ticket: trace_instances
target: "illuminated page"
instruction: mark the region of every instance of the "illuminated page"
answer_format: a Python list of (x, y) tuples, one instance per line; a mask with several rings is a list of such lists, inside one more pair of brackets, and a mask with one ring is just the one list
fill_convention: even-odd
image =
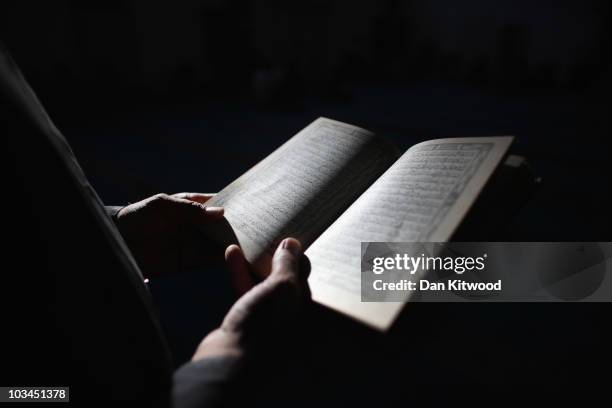
[(306, 248), (317, 237), (399, 157), (399, 152), (387, 140), (361, 128), (320, 117), (215, 196), (205, 205), (225, 207), (225, 216), (236, 236), (228, 237), (228, 230), (208, 232), (225, 243), (237, 240), (248, 260), (262, 275), (269, 272), (271, 256), (279, 241), (288, 236), (299, 238)]
[(512, 137), (484, 137), (432, 140), (413, 146), (374, 183), (335, 223), (318, 238), (306, 252), (312, 262), (312, 272), (309, 280), (314, 300), (381, 330), (385, 330), (390, 326), (405, 302), (361, 302), (361, 242), (446, 242), (458, 226), (503, 157), (512, 141)]

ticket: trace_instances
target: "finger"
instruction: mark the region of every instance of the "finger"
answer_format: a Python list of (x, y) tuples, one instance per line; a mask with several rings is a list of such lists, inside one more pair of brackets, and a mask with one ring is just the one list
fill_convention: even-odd
[(210, 199), (216, 195), (213, 193), (194, 193), (185, 192), (181, 193), (173, 194), (173, 197), (184, 199), (191, 201), (197, 202), (201, 204), (205, 203)]
[(231, 245), (225, 249), (225, 258), (226, 264), (230, 272), (232, 282), (239, 294), (243, 294), (252, 288), (256, 284), (252, 278), (248, 264), (240, 247), (236, 245)]
[(297, 239), (291, 238), (285, 238), (279, 245), (274, 254), (272, 261), (272, 269), (271, 276), (286, 276), (290, 279), (298, 280), (300, 273), (300, 260), (302, 256), (302, 248), (301, 244)]
[(222, 218), (224, 213), (223, 207), (207, 207), (196, 201), (189, 200), (184, 198), (177, 197), (173, 195), (167, 198), (168, 202), (176, 206), (176, 208), (188, 215), (190, 220), (197, 222), (203, 222), (205, 223), (209, 221)]
[(242, 251), (238, 245), (230, 245), (225, 252), (225, 260), (231, 275), (231, 279), (235, 288), (240, 296), (250, 290), (256, 284), (252, 276), (247, 262)]

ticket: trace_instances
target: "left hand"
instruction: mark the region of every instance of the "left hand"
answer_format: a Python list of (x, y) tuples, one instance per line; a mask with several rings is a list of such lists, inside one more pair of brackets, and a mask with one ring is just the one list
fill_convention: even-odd
[(223, 207), (204, 207), (204, 203), (214, 196), (213, 194), (187, 193), (180, 193), (175, 195), (159, 194), (125, 207), (117, 213), (117, 225), (120, 232), (146, 277), (156, 276), (202, 265), (216, 261), (223, 262), (223, 248), (205, 238), (201, 230), (205, 225), (223, 220)]

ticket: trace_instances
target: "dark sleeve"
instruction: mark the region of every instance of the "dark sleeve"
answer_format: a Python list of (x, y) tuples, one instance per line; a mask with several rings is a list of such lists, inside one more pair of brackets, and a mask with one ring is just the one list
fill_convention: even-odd
[(124, 208), (123, 206), (105, 206), (105, 209), (108, 216), (115, 221), (117, 220), (117, 214), (118, 214), (120, 210)]
[(243, 389), (242, 384), (243, 361), (236, 357), (220, 357), (218, 358), (208, 358), (185, 364), (178, 369), (174, 375), (173, 400), (175, 408), (218, 407), (235, 406), (239, 404), (239, 397)]
[(2, 139), (1, 177), (3, 189), (19, 200), (4, 200), (10, 207), (1, 213), (8, 215), (3, 219), (3, 245), (0, 292), (0, 321), (3, 325), (0, 352), (0, 384), (17, 385), (70, 385), (70, 402), (75, 405), (127, 406), (168, 407), (171, 395), (172, 364), (151, 297), (134, 260), (94, 190), (88, 182), (66, 140), (54, 125), (16, 65), (0, 43), (0, 135)]

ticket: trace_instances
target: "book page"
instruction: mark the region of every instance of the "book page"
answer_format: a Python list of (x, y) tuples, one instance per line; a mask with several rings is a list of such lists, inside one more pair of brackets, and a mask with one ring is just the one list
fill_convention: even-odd
[(207, 206), (225, 206), (225, 217), (231, 227), (221, 231), (205, 231), (224, 243), (237, 242), (243, 250), (248, 261), (263, 275), (269, 272), (271, 256), (279, 241), (288, 236), (299, 238), (306, 248), (399, 157), (399, 151), (387, 140), (361, 128), (324, 118), (319, 118), (207, 202)]
[(392, 166), (327, 230), (318, 238), (306, 252), (311, 261), (312, 271), (309, 280), (313, 299), (318, 302), (355, 318), (378, 329), (387, 330), (403, 306), (404, 302), (361, 302), (361, 242), (445, 242), (449, 239), (503, 157), (512, 141), (512, 137), (485, 137), (431, 140), (412, 147)]

